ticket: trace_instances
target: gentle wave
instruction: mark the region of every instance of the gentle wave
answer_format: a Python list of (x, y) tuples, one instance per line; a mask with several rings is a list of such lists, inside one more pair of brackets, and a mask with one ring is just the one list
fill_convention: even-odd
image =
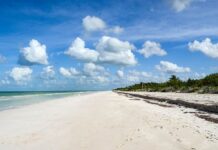
[(60, 98), (71, 96), (73, 96), (90, 93), (90, 91), (85, 91), (87, 92), (25, 92), (4, 92), (6, 93), (2, 92), (0, 94), (0, 111), (3, 110), (15, 108), (36, 103), (52, 100), (56, 100)]
[(30, 97), (45, 96), (49, 96), (62, 95), (66, 95), (71, 94), (69, 95), (80, 93), (85, 93), (83, 92), (74, 92), (70, 93), (48, 93), (34, 94), (19, 95), (8, 96), (10, 95), (6, 96), (1, 96), (0, 94), (0, 101), (4, 99), (20, 98), (26, 97), (24, 98)]

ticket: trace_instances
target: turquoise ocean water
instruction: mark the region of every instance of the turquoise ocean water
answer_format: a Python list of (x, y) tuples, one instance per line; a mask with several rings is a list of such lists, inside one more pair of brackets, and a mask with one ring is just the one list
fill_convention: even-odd
[(52, 100), (56, 100), (60, 98), (71, 96), (73, 96), (90, 93), (91, 92), (85, 91), (87, 92), (73, 92), (69, 91), (59, 92), (51, 91), (53, 92), (31, 92), (27, 91), (29, 92), (0, 92), (0, 111), (4, 110), (9, 109), (20, 107), (26, 105), (28, 105), (41, 102)]

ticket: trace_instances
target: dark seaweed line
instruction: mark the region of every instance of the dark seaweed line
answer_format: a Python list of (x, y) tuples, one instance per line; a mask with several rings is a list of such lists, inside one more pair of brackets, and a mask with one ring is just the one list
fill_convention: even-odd
[(210, 116), (206, 115), (202, 115), (195, 113), (196, 116), (207, 121), (214, 122), (212, 123), (217, 123), (218, 125), (218, 119), (216, 118), (214, 118)]
[(167, 103), (176, 105), (185, 107), (190, 108), (192, 108), (197, 109), (197, 110), (206, 112), (211, 113), (218, 114), (218, 105), (209, 105), (193, 103), (181, 100), (175, 100), (163, 98), (154, 97), (150, 96), (137, 94), (121, 92), (116, 91), (116, 92), (121, 94), (125, 94), (136, 97), (140, 98), (147, 99), (160, 102), (165, 102)]

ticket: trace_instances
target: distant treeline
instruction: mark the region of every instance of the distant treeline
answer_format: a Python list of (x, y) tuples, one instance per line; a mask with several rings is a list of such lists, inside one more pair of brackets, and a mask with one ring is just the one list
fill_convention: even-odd
[(188, 79), (187, 81), (183, 81), (174, 75), (171, 76), (168, 81), (161, 83), (152, 82), (135, 84), (127, 87), (114, 89), (116, 90), (127, 91), (145, 91), (156, 92), (154, 91), (163, 92), (180, 92), (189, 93), (193, 92), (204, 93), (218, 93), (218, 73), (216, 73), (207, 76), (201, 79)]

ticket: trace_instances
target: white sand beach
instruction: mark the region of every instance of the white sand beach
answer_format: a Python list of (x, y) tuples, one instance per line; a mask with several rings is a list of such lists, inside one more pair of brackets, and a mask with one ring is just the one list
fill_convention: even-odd
[(197, 117), (191, 113), (183, 113), (185, 108), (173, 107), (163, 107), (147, 103), (141, 100), (135, 100), (113, 92), (108, 91), (106, 92), (98, 92), (85, 95), (64, 98), (57, 100), (49, 101), (0, 112), (0, 149), (3, 150), (86, 150), (172, 150), (218, 150), (218, 124), (213, 123)]

